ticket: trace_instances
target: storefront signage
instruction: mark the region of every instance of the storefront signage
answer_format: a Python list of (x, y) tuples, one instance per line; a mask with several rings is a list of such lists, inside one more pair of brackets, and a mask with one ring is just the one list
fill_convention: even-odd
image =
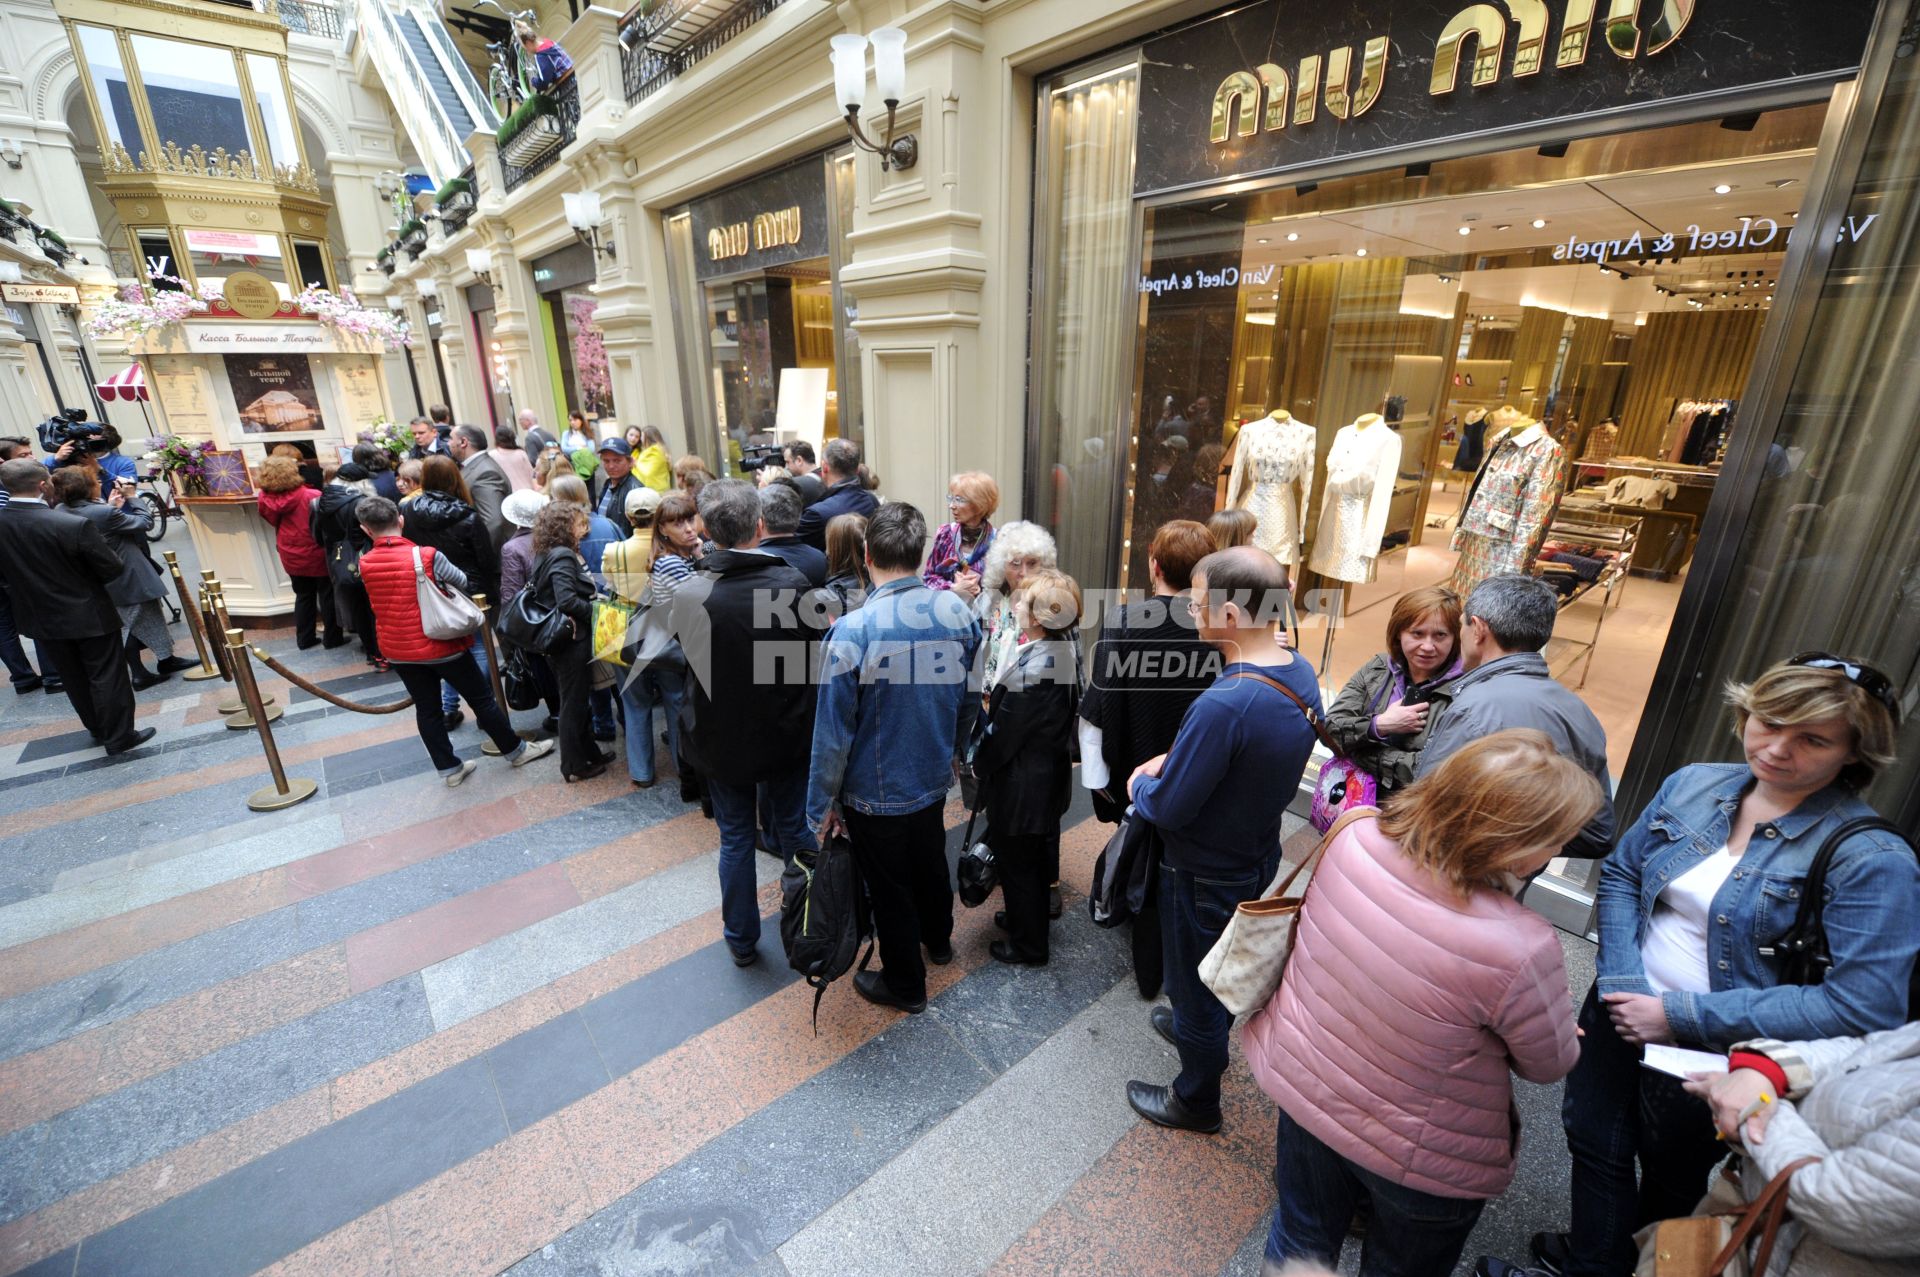
[(77, 304), (79, 300), (78, 287), (28, 283), (12, 283), (0, 285), (0, 297), (9, 302), (32, 303)]
[(316, 391), (312, 367), (306, 356), (298, 354), (284, 355), (228, 354), (223, 360), (243, 433), (250, 434), (311, 433), (325, 429)]
[(295, 325), (279, 324), (250, 324), (232, 323), (184, 325), (184, 350), (193, 353), (220, 353), (240, 351), (330, 353), (363, 350), (363, 345), (345, 343), (332, 328), (318, 324)]
[(271, 318), (279, 308), (281, 300), (279, 293), (272, 283), (261, 274), (251, 271), (238, 271), (226, 277), (222, 286), (222, 297), (230, 308), (238, 314), (252, 320), (261, 320)]
[(1139, 280), (1138, 291), (1157, 297), (1177, 292), (1243, 287), (1264, 287), (1273, 282), (1279, 268), (1271, 264), (1243, 269), (1231, 264), (1212, 272), (1206, 270), (1170, 271), (1158, 276), (1143, 277)]
[(694, 245), (695, 276), (703, 280), (828, 256), (826, 163), (818, 155), (691, 203), (690, 207)]
[(750, 222), (741, 221), (708, 230), (707, 251), (710, 260), (716, 262), (799, 243), (801, 238), (802, 213), (797, 205), (774, 212), (763, 212), (755, 215)]
[[(1711, 230), (1692, 223), (1682, 232), (1642, 235), (1637, 232), (1625, 238), (1583, 241), (1573, 237), (1553, 248), (1552, 260), (1601, 263), (1613, 260), (1634, 260), (1732, 250), (1783, 251), (1798, 228), (1767, 217), (1742, 218), (1739, 227)], [(1878, 218), (1878, 213), (1859, 216), (1847, 215), (1835, 237), (1838, 243), (1857, 242)]]
[(159, 407), (168, 432), (196, 437), (211, 436), (213, 429), (213, 422), (201, 370), (192, 361), (155, 358), (149, 361), (149, 384), (152, 397)]
[(1672, 120), (1677, 102), (1694, 119), (1817, 94), (1818, 86), (1847, 77), (1857, 68), (1876, 7), (1874, 0), (1551, 0), (1501, 0), (1462, 6), (1458, 0), (1362, 0), (1340, 5), (1300, 6), (1277, 0), (1259, 0), (1151, 40), (1142, 54), (1136, 193), (1154, 193), (1381, 152), (1410, 150), (1449, 139), (1534, 133), (1563, 122), (1565, 136), (1618, 129), (1622, 113), (1658, 103)]
[(184, 231), (188, 248), (191, 252), (202, 253), (217, 259), (232, 257), (281, 257), (279, 239), (275, 235), (225, 230), (200, 230), (189, 228)]

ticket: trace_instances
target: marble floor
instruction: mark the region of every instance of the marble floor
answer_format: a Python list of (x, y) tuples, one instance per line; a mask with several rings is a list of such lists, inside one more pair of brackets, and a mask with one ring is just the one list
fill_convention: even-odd
[[(268, 780), (257, 738), (222, 723), (223, 683), (170, 681), (138, 697), (154, 740), (114, 761), (89, 744), (62, 696), (0, 694), (0, 1272), (44, 1274), (693, 1274), (1255, 1274), (1271, 1204), (1272, 1107), (1235, 1058), (1221, 1137), (1174, 1134), (1139, 1122), (1123, 1099), (1128, 1078), (1168, 1079), (1176, 1067), (1134, 986), (1125, 934), (1092, 927), (1081, 897), (1106, 831), (1076, 807), (1062, 844), (1067, 903), (1050, 967), (1012, 970), (987, 959), (992, 907), (959, 911), (953, 964), (932, 970), (930, 1013), (910, 1018), (875, 1009), (836, 984), (810, 1025), (812, 997), (778, 952), (776, 860), (757, 857), (765, 931), (759, 966), (736, 970), (720, 937), (714, 827), (666, 785), (635, 792), (621, 775), (565, 786), (549, 761), (516, 771), (492, 759), (456, 791), (433, 775), (408, 715), (355, 715), (266, 679), (287, 712), (274, 729), (291, 774), (319, 782), (318, 796), (285, 812), (255, 814), (244, 799)], [(1470, 1248), (1523, 1256), (1528, 1233), (1564, 1222), (1568, 1178), (1555, 1087), (1517, 1085), (1525, 1132), (1515, 1186), (1486, 1211)], [(309, 676), (370, 705), (397, 699), (400, 688), (343, 650), (298, 652), (285, 629), (250, 636)], [(1570, 990), (1591, 980), (1591, 946), (1566, 936)], [(480, 740), (470, 724), (454, 740), (472, 758)], [(961, 809), (946, 812), (956, 854)]]

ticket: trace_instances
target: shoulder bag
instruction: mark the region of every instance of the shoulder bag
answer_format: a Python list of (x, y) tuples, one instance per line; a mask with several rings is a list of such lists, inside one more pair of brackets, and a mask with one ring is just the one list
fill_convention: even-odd
[[(1825, 879), (1840, 847), (1855, 834), (1882, 830), (1906, 842), (1904, 831), (1887, 820), (1876, 816), (1850, 820), (1833, 831), (1822, 843), (1810, 865), (1795, 918), (1786, 931), (1771, 944), (1758, 947), (1759, 955), (1780, 962), (1782, 984), (1819, 985), (1834, 964), (1824, 927)], [(1920, 964), (1910, 977), (1908, 1015), (1920, 1008)]]
[(1312, 798), (1309, 820), (1313, 828), (1324, 833), (1330, 830), (1346, 811), (1374, 807), (1378, 797), (1377, 782), (1374, 777), (1360, 768), (1342, 749), (1302, 698), (1278, 680), (1252, 671), (1242, 671), (1232, 676), (1258, 681), (1282, 693), (1298, 707), (1319, 740), (1333, 755), (1333, 759), (1321, 766)]
[(1260, 899), (1240, 903), (1217, 942), (1200, 962), (1199, 977), (1229, 1011), (1237, 1015), (1257, 1010), (1269, 1001), (1280, 984), (1293, 944), (1296, 926), (1305, 897), (1287, 895), (1295, 880), (1313, 867), (1344, 828), (1360, 819), (1378, 814), (1373, 808), (1352, 808), (1342, 813), (1325, 833), (1316, 847), (1292, 870), (1283, 869)]
[(556, 607), (550, 607), (538, 601), (537, 592), (551, 571), (545, 560), (537, 564), (527, 585), (501, 608), (495, 623), (496, 632), (503, 641), (515, 647), (549, 656), (573, 636), (573, 621)]
[(964, 905), (970, 908), (982, 905), (999, 882), (997, 864), (993, 853), (987, 841), (974, 842), (973, 835), (978, 809), (969, 812), (969, 819), (963, 838), (963, 850), (959, 858), (956, 871), (957, 893)]
[[(1640, 1249), (1634, 1277), (1758, 1277), (1767, 1271), (1779, 1229), (1787, 1211), (1789, 1178), (1799, 1169), (1820, 1159), (1813, 1156), (1796, 1160), (1781, 1170), (1751, 1203), (1741, 1204), (1739, 1186), (1730, 1169), (1725, 1170), (1692, 1216), (1660, 1221), (1641, 1230), (1635, 1237)], [(1758, 1246), (1749, 1265), (1746, 1249), (1759, 1229)]]
[(1098, 926), (1111, 928), (1136, 917), (1146, 906), (1162, 858), (1158, 829), (1128, 805), (1119, 825), (1096, 860), (1088, 905), (1092, 921)]
[(426, 573), (420, 548), (416, 545), (412, 549), (412, 555), (417, 601), (423, 632), (430, 639), (447, 641), (466, 638), (477, 632), (485, 623), (485, 613), (465, 595), (442, 584)]

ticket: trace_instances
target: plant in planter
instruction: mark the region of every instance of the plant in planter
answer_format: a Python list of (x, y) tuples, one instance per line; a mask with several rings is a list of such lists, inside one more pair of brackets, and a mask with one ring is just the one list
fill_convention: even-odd
[(536, 92), (530, 96), (503, 121), (496, 133), (501, 159), (514, 167), (524, 167), (556, 148), (565, 139), (556, 101), (545, 93)]
[(36, 242), (43, 253), (53, 260), (56, 265), (62, 265), (73, 254), (63, 238), (51, 230), (39, 227), (36, 232)]
[(315, 285), (309, 285), (295, 300), (300, 311), (335, 329), (381, 342), (390, 351), (412, 346), (411, 325), (389, 310), (363, 307), (349, 290), (337, 295)]
[(399, 249), (417, 257), (426, 249), (428, 237), (425, 222), (417, 217), (410, 220), (399, 228), (397, 244)]
[(171, 288), (157, 288), (149, 295), (133, 284), (124, 285), (115, 298), (94, 305), (92, 316), (85, 326), (87, 333), (95, 337), (137, 337), (151, 330), (173, 325), (209, 309), (209, 301), (183, 280), (170, 276), (153, 276), (154, 280), (176, 285)]
[(396, 269), (395, 248), (392, 244), (382, 248), (376, 256), (375, 263), (377, 268), (390, 277)]
[(457, 177), (450, 180), (436, 192), (435, 203), (444, 220), (453, 225), (462, 223), (475, 206), (476, 200), (471, 181), (464, 177)]

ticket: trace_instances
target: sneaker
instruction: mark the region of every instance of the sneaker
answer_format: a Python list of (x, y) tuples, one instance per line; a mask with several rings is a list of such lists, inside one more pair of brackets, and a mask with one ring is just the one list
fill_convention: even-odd
[(513, 767), (518, 768), (538, 759), (550, 755), (556, 749), (556, 742), (550, 738), (546, 740), (525, 742), (510, 758), (510, 762)]
[(462, 761), (453, 771), (443, 773), (444, 782), (449, 789), (459, 787), (470, 774), (476, 769), (477, 763), (471, 760)]
[(1535, 1267), (1554, 1277), (1562, 1277), (1570, 1257), (1570, 1251), (1567, 1234), (1562, 1232), (1535, 1232), (1530, 1239), (1530, 1248)]
[(1484, 1255), (1477, 1258), (1473, 1271), (1475, 1277), (1550, 1277), (1544, 1269), (1528, 1267), (1514, 1264), (1495, 1256)]

